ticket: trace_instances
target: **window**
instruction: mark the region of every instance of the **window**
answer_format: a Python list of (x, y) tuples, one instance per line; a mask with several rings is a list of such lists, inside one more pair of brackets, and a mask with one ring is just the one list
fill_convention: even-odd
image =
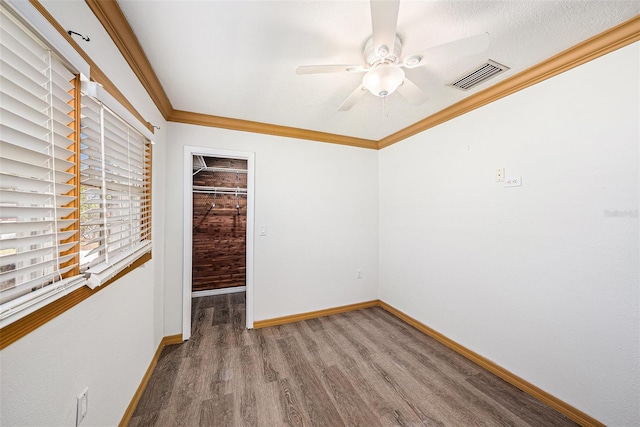
[(5, 327), (86, 285), (92, 288), (105, 284), (151, 250), (150, 168), (151, 164), (150, 141), (96, 99), (81, 94), (79, 74), (33, 33), (3, 5), (0, 10), (0, 327)]
[(1, 319), (38, 302), (45, 296), (60, 292), (79, 283), (77, 247), (78, 222), (75, 180), (75, 100), (76, 94), (75, 77), (52, 52), (32, 38), (18, 22), (2, 10), (0, 108), (0, 289)]
[(135, 254), (144, 253), (150, 249), (150, 142), (142, 135), (98, 101), (88, 96), (82, 96), (81, 169), (80, 239), (81, 269), (89, 274), (91, 287), (98, 286), (119, 270), (117, 265), (133, 261)]

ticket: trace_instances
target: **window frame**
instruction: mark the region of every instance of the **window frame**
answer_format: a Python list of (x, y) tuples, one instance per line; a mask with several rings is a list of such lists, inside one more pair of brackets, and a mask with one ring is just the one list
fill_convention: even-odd
[[(0, 330), (0, 350), (13, 343), (106, 287), (152, 259), (152, 246), (148, 251), (134, 259), (94, 289), (88, 287), (89, 281), (85, 278), (81, 285), (58, 293), (53, 293), (42, 300), (47, 302), (41, 307), (27, 311), (12, 321), (10, 319)], [(70, 182), (75, 186), (71, 195), (76, 196), (72, 203), (76, 209), (73, 215), (77, 220), (74, 224), (78, 231), (75, 235), (61, 242), (75, 243), (74, 247), (63, 253), (75, 252), (75, 258), (79, 258), (80, 234), (80, 180), (81, 161), (80, 150), (81, 128), (81, 99), (83, 87), (88, 82), (80, 82), (85, 79), (79, 69), (84, 72), (84, 68), (67, 63), (75, 77), (72, 81), (74, 94), (73, 104), (74, 108), (73, 117), (74, 126), (72, 130), (73, 138), (73, 155), (69, 158), (73, 165), (69, 170), (74, 175)], [(114, 87), (110, 87), (116, 94), (117, 98), (108, 94), (109, 102), (107, 106), (113, 110), (113, 101), (117, 102), (116, 108), (126, 113), (127, 117), (120, 117), (132, 127), (139, 129), (140, 124), (148, 131), (146, 136), (149, 154), (145, 176), (145, 190), (148, 196), (148, 207), (150, 211), (147, 219), (149, 232), (148, 239), (152, 243), (152, 205), (152, 142), (148, 135), (152, 133), (152, 128), (126, 100), (122, 106), (123, 95)], [(51, 51), (56, 53), (60, 52), (58, 46), (53, 46), (42, 35), (43, 31), (24, 17), (21, 13), (3, 4), (3, 10), (20, 21), (33, 37), (48, 46)], [(43, 14), (46, 24), (65, 36), (54, 19)], [(80, 267), (77, 261), (77, 266), (62, 277), (80, 274)], [(84, 59), (90, 60), (80, 48), (72, 45)], [(98, 76), (105, 76), (95, 66)], [(133, 117), (135, 123), (130, 122)]]

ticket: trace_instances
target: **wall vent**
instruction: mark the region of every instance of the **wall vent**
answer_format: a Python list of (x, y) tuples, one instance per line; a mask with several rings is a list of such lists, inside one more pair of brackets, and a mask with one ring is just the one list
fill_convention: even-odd
[(488, 60), (487, 62), (460, 77), (448, 85), (465, 91), (473, 88), (491, 78), (505, 71), (509, 70), (509, 67), (507, 67), (491, 60)]

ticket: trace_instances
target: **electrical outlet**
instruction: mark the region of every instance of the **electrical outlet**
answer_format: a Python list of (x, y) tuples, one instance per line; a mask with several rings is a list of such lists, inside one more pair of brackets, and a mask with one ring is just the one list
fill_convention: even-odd
[(507, 187), (515, 187), (522, 186), (522, 178), (519, 176), (515, 177), (509, 177), (505, 178), (504, 186)]
[(362, 269), (357, 269), (356, 272), (356, 279), (362, 279), (363, 277), (363, 273)]
[(76, 426), (79, 426), (87, 414), (88, 408), (88, 387), (86, 387), (81, 394), (77, 395), (77, 415)]
[(496, 182), (502, 182), (504, 181), (505, 173), (505, 169), (503, 168), (498, 168), (496, 172)]

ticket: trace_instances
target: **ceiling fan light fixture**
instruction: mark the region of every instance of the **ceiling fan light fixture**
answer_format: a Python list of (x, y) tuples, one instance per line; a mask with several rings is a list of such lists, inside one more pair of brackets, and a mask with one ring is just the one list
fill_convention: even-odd
[(387, 63), (383, 63), (367, 72), (363, 79), (363, 86), (374, 95), (380, 97), (385, 97), (391, 94), (401, 85), (404, 80), (405, 74), (401, 68)]

